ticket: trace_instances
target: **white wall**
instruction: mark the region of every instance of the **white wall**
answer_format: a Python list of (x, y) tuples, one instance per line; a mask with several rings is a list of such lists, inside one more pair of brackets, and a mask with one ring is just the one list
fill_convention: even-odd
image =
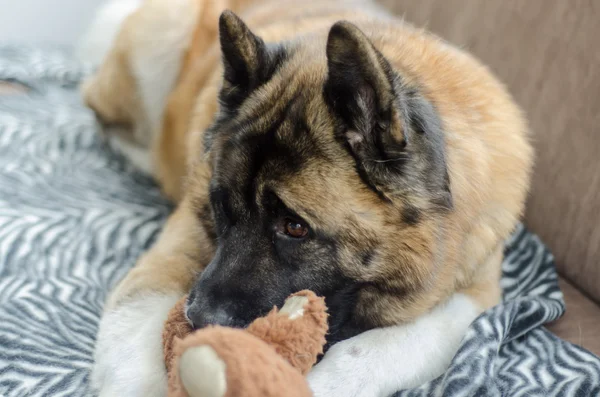
[(74, 45), (91, 21), (95, 8), (105, 0), (0, 0), (0, 43), (4, 42), (38, 44), (45, 43), (68, 45)]

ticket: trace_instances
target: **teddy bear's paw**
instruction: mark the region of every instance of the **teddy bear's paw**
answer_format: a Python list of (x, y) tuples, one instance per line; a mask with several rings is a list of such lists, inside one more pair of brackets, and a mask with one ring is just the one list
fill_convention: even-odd
[(180, 379), (185, 389), (190, 397), (221, 397), (225, 395), (227, 389), (226, 376), (226, 364), (212, 347), (207, 345), (189, 347), (183, 354), (180, 359)]

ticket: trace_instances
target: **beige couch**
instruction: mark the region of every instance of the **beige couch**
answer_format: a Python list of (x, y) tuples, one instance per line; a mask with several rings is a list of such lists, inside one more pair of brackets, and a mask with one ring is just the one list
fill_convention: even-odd
[(567, 314), (549, 327), (555, 333), (600, 355), (600, 96), (600, 54), (597, 43), (600, 32), (600, 2), (578, 0), (380, 0), (385, 6), (419, 26), (425, 26), (449, 41), (467, 49), (489, 65), (506, 84), (527, 113), (534, 131), (537, 154), (537, 165), (525, 220), (526, 225), (540, 236), (555, 255), (567, 304)]

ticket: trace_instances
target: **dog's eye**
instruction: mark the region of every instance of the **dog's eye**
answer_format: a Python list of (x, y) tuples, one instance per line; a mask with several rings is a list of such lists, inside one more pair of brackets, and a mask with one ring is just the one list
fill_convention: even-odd
[(285, 230), (286, 234), (292, 237), (296, 238), (300, 238), (306, 236), (308, 233), (308, 228), (303, 224), (294, 220), (287, 220), (286, 223)]
[(307, 236), (309, 229), (307, 225), (300, 221), (294, 219), (286, 218), (282, 220), (282, 222), (278, 228), (278, 232), (293, 238), (301, 238)]

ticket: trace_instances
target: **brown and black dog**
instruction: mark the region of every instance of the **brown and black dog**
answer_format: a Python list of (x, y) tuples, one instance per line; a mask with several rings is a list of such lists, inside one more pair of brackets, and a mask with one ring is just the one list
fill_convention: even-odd
[[(103, 395), (161, 395), (159, 370), (140, 368), (121, 374), (123, 362), (152, 357), (153, 338), (136, 341), (136, 326), (157, 335), (171, 303), (189, 291), (187, 317), (197, 328), (212, 324), (242, 327), (300, 289), (310, 289), (326, 298), (330, 315), (330, 345), (375, 328), (390, 329), (414, 324), (459, 295), (467, 299), (468, 320), (500, 301), (500, 276), (503, 245), (523, 211), (533, 159), (526, 120), (501, 83), (474, 58), (426, 32), (413, 27), (365, 1), (277, 1), (234, 4), (242, 18), (228, 10), (218, 17), (218, 34), (199, 22), (185, 50), (177, 53), (179, 65), (158, 122), (145, 123), (132, 140), (150, 156), (150, 169), (167, 195), (178, 203), (155, 246), (144, 255), (111, 295), (100, 329), (94, 378)], [(125, 98), (120, 89), (142, 102), (153, 92), (129, 85), (113, 86), (109, 78), (97, 78), (84, 89), (87, 102), (107, 124), (115, 121), (104, 109), (115, 103), (107, 95)], [(339, 395), (370, 395), (342, 388)], [(131, 345), (126, 358), (117, 340)], [(468, 321), (455, 334), (460, 341)], [(416, 338), (407, 343), (437, 343)], [(131, 349), (148, 350), (136, 355)], [(433, 352), (426, 360), (437, 360)]]

